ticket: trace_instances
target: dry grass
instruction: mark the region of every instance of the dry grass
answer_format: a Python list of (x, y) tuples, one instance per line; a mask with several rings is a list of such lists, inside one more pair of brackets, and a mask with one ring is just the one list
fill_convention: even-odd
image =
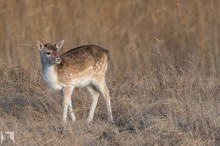
[[(84, 1), (32, 0), (15, 1), (11, 0), (6, 1), (0, 0), (0, 7), (0, 58), (0, 131), (15, 131), (16, 145), (152, 145), (220, 145), (220, 101), (219, 97), (220, 83), (218, 78), (220, 71), (219, 59), (220, 33), (219, 24), (220, 12), (220, 1), (212, 0), (207, 1), (203, 0), (194, 1), (186, 0), (155, 0), (113, 1), (91, 0)], [(56, 42), (62, 39), (66, 40), (63, 51), (76, 46), (90, 43), (97, 44), (111, 51), (111, 60), (107, 77), (112, 103), (113, 113), (115, 124), (107, 124), (107, 114), (104, 99), (100, 98), (93, 122), (89, 125), (85, 123), (90, 103), (88, 96), (83, 90), (77, 89), (72, 98), (74, 108), (78, 121), (74, 123), (69, 122), (65, 126), (61, 124), (61, 115), (62, 109), (60, 103), (61, 97), (59, 93), (49, 90), (42, 81), (39, 55), (36, 46), (36, 41), (49, 42)]]

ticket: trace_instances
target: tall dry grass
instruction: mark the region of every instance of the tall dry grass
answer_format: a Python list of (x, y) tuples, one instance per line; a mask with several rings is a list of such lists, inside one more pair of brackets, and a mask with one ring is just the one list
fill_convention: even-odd
[[(207, 1), (201, 0), (196, 1), (184, 0), (154, 0), (114, 1), (89, 0), (85, 1), (31, 0), (16, 1), (10, 0), (6, 1), (0, 0), (0, 7), (0, 62), (0, 131), (15, 131), (16, 145), (220, 145), (220, 108), (219, 91), (220, 83), (217, 77), (220, 71), (219, 58), (219, 45), (220, 31), (219, 27), (220, 1), (212, 0)], [(74, 110), (79, 120), (75, 123), (68, 123), (65, 127), (60, 123), (61, 107), (60, 103), (61, 97), (59, 93), (49, 90), (42, 81), (39, 55), (36, 46), (36, 41), (39, 40), (45, 43), (50, 42), (55, 43), (62, 39), (66, 40), (62, 51), (81, 45), (93, 43), (101, 46), (111, 51), (111, 59), (107, 79), (112, 101), (113, 113), (115, 121), (113, 125), (108, 124), (106, 119), (107, 115), (104, 99), (100, 98), (93, 124), (88, 125), (84, 123), (87, 115), (90, 102), (85, 92), (80, 89), (75, 90), (73, 98)]]
[(1, 58), (13, 63), (19, 63), (26, 66), (30, 64), (39, 65), (39, 55), (37, 57), (36, 40), (40, 40), (44, 42), (56, 42), (62, 39), (65, 40), (64, 50), (80, 45), (92, 43), (97, 44), (111, 50), (113, 60), (117, 63), (113, 63), (114, 69), (132, 70), (136, 69), (141, 70), (155, 64), (154, 57), (163, 54), (163, 59), (169, 64), (175, 66), (191, 66), (192, 64), (200, 68), (204, 73), (218, 75), (219, 71), (219, 32), (219, 8), (220, 2), (214, 0), (206, 1), (201, 0), (197, 1), (162, 0), (156, 0), (114, 1), (108, 2), (99, 0), (91, 1), (64, 1), (52, 0), (44, 1), (34, 0), (14, 1), (12, 0), (6, 1), (1, 0), (0, 5), (1, 10), (0, 13), (1, 17), (0, 32), (1, 36), (0, 44)]

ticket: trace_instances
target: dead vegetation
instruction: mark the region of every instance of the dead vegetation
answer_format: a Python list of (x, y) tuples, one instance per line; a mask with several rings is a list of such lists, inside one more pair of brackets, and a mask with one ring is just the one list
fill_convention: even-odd
[[(220, 84), (218, 76), (220, 70), (219, 61), (219, 42), (220, 38), (219, 21), (219, 10), (220, 2), (215, 0), (205, 1), (200, 0), (196, 1), (158, 0), (112, 1), (61, 1), (53, 0), (41, 1), (37, 0), (7, 1), (1, 0), (0, 5), (0, 32), (1, 36), (0, 43), (0, 127), (0, 131), (15, 131), (16, 145), (123, 145), (220, 145), (220, 100), (219, 96)], [(66, 126), (61, 124), (61, 94), (50, 90), (42, 82), (41, 75), (40, 58), (37, 52), (36, 40), (39, 39), (43, 42), (56, 42), (62, 39), (66, 42), (63, 51), (76, 46), (93, 43), (101, 46), (111, 51), (111, 60), (107, 76), (107, 82), (110, 91), (114, 120), (114, 124), (108, 124), (106, 106), (103, 98), (100, 98), (93, 122), (89, 125), (85, 123), (90, 103), (89, 98), (84, 90), (77, 89), (72, 98), (74, 111), (78, 120), (74, 124), (69, 120)]]

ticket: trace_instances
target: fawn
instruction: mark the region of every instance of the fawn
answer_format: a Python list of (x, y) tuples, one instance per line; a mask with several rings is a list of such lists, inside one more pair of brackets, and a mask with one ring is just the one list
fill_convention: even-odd
[(62, 119), (65, 124), (67, 117), (67, 112), (69, 111), (72, 121), (77, 120), (73, 112), (72, 105), (71, 96), (73, 91), (75, 87), (85, 87), (90, 95), (92, 100), (87, 121), (90, 122), (93, 120), (95, 110), (100, 94), (105, 98), (107, 107), (108, 115), (108, 121), (113, 122), (111, 106), (108, 88), (105, 81), (105, 76), (107, 69), (109, 58), (109, 54), (108, 50), (107, 50), (95, 45), (86, 45), (71, 49), (61, 55), (58, 55), (58, 52), (61, 48), (65, 40), (63, 40), (54, 45), (48, 43), (44, 45), (39, 41), (37, 41), (37, 45), (40, 52), (40, 56), (42, 65), (42, 77), (47, 86), (55, 90), (61, 91), (63, 95), (63, 115)]

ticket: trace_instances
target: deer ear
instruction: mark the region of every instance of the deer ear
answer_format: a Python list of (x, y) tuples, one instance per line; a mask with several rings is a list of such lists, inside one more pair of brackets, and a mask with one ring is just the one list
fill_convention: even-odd
[(37, 41), (37, 46), (40, 52), (41, 50), (42, 52), (42, 50), (44, 46), (40, 41)]
[(63, 39), (62, 41), (61, 41), (56, 44), (55, 45), (57, 49), (57, 51), (59, 51), (63, 45), (64, 41)]

